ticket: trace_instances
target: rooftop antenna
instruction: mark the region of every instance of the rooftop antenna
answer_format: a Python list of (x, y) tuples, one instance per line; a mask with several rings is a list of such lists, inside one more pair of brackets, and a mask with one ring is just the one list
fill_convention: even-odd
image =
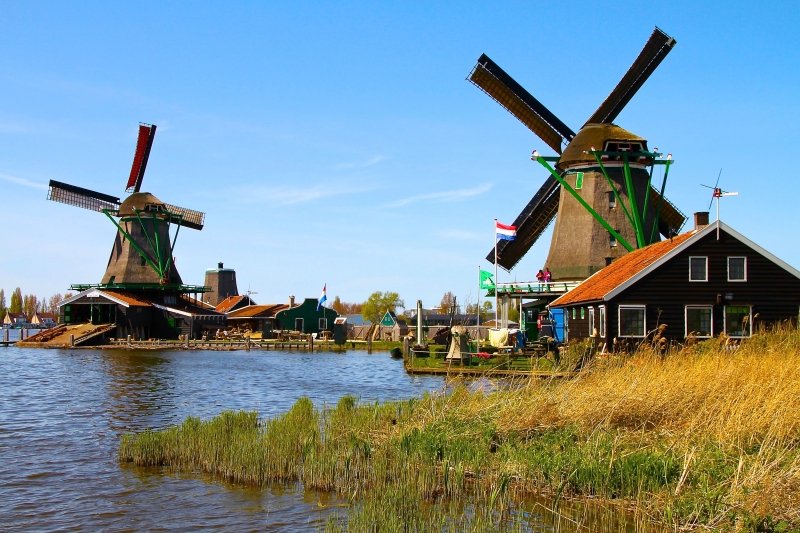
[(716, 200), (717, 206), (716, 210), (717, 230), (717, 240), (719, 240), (719, 231), (720, 209), (719, 199), (724, 196), (738, 196), (739, 192), (734, 192), (726, 191), (720, 188), (719, 185), (722, 169), (720, 170), (714, 187), (701, 184), (701, 186), (712, 189), (712, 198), (710, 201), (708, 209), (710, 211), (712, 203)]

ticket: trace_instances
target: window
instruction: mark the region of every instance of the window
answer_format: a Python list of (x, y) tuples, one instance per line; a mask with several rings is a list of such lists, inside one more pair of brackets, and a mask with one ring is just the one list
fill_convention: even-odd
[(687, 337), (691, 335), (700, 338), (708, 338), (713, 336), (713, 306), (686, 306), (685, 311), (685, 336)]
[(616, 200), (616, 195), (614, 190), (608, 192), (608, 206), (611, 210), (612, 209), (616, 208), (617, 203)]
[(746, 264), (747, 266), (746, 257), (728, 257), (728, 281), (733, 282), (742, 282), (747, 280)]
[(594, 307), (589, 307), (588, 313), (589, 321), (589, 331), (590, 335), (594, 335), (595, 327), (596, 329), (595, 320), (595, 311)]
[(641, 305), (621, 305), (619, 308), (619, 337), (645, 337), (645, 329), (646, 313), (645, 306)]
[(701, 281), (703, 282), (708, 281), (708, 257), (689, 257), (689, 281)]
[(752, 325), (751, 306), (725, 306), (725, 333), (731, 337), (749, 337), (752, 333)]
[(574, 307), (571, 309), (572, 319), (575, 319), (576, 317), (576, 308)]
[(295, 331), (303, 332), (304, 330), (304, 319), (302, 318), (295, 318), (295, 328), (294, 326)]
[(323, 318), (319, 318), (318, 325), (318, 330), (322, 331), (327, 330), (327, 318), (321, 317)]
[(585, 308), (581, 307), (580, 310), (580, 318), (582, 321), (585, 317)]
[(577, 172), (576, 175), (576, 184), (575, 189), (578, 190), (582, 189), (582, 187), (584, 179), (584, 173), (582, 172)]
[(606, 337), (606, 310), (605, 306), (599, 306), (599, 333), (600, 337)]
[(616, 247), (617, 245), (617, 240), (614, 234), (609, 233), (609, 243), (610, 247)]

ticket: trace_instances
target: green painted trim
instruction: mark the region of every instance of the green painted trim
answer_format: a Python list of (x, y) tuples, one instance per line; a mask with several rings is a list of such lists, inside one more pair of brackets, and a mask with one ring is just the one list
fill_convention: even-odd
[(634, 223), (632, 216), (625, 203), (619, 195), (616, 185), (607, 172), (600, 158), (599, 154), (603, 152), (595, 151), (590, 152), (593, 154), (599, 166), (600, 170), (606, 179), (609, 186), (613, 192), (617, 203), (622, 209), (630, 225), (633, 227)]
[(644, 247), (645, 243), (641, 215), (636, 200), (634, 188), (627, 154), (623, 154), (623, 172), (629, 199), (634, 218), (634, 228), (636, 235), (637, 243), (637, 247), (640, 248)]
[(543, 167), (547, 169), (556, 180), (608, 231), (625, 247), (627, 251), (632, 251), (634, 248), (612, 227), (567, 183), (542, 156), (534, 157)]
[(668, 159), (665, 162), (665, 172), (660, 192), (660, 196), (658, 204), (656, 208), (656, 214), (654, 222), (654, 226), (651, 232), (651, 242), (654, 242), (658, 229), (658, 223), (660, 219), (661, 208), (665, 200), (664, 193), (669, 172), (672, 161)]
[(158, 274), (158, 268), (146, 254), (135, 242), (128, 232), (125, 231), (114, 219), (109, 213), (108, 210), (103, 210), (103, 212), (112, 222), (117, 228), (123, 236), (131, 245), (137, 252), (151, 267)]
[(70, 289), (81, 291), (94, 288), (99, 289), (115, 290), (154, 291), (168, 292), (191, 293), (202, 293), (211, 292), (211, 287), (207, 286), (198, 286), (174, 284), (158, 284), (136, 283), (112, 283), (108, 284), (71, 284)]

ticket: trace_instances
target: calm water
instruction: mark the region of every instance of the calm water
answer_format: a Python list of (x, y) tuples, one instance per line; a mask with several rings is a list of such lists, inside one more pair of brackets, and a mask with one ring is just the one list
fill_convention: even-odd
[[(444, 388), (442, 378), (407, 376), (400, 363), (385, 353), (368, 354), (362, 351), (311, 354), (274, 352), (44, 350), (30, 348), (0, 347), (0, 531), (139, 531), (143, 530), (314, 531), (322, 527), (330, 510), (341, 512), (329, 495), (277, 487), (268, 489), (234, 486), (197, 474), (175, 474), (120, 465), (117, 460), (118, 440), (123, 433), (178, 424), (190, 415), (208, 419), (227, 409), (257, 410), (263, 417), (283, 413), (301, 396), (309, 396), (317, 406), (334, 404), (344, 394), (354, 394), (364, 401), (403, 399)], [(583, 531), (613, 531), (632, 530), (616, 513), (581, 507), (567, 511), (576, 520), (593, 525)], [(532, 510), (532, 527), (537, 531), (572, 531), (571, 522), (560, 524), (540, 509)]]

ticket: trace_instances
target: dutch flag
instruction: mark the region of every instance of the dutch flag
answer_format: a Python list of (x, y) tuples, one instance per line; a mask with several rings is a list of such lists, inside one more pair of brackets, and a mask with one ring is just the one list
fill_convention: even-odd
[(496, 221), (496, 239), (501, 240), (514, 240), (516, 236), (516, 226), (508, 225)]
[(326, 288), (326, 284), (325, 284), (322, 291), (321, 295), (318, 301), (317, 311), (319, 311), (319, 309), (327, 300)]

